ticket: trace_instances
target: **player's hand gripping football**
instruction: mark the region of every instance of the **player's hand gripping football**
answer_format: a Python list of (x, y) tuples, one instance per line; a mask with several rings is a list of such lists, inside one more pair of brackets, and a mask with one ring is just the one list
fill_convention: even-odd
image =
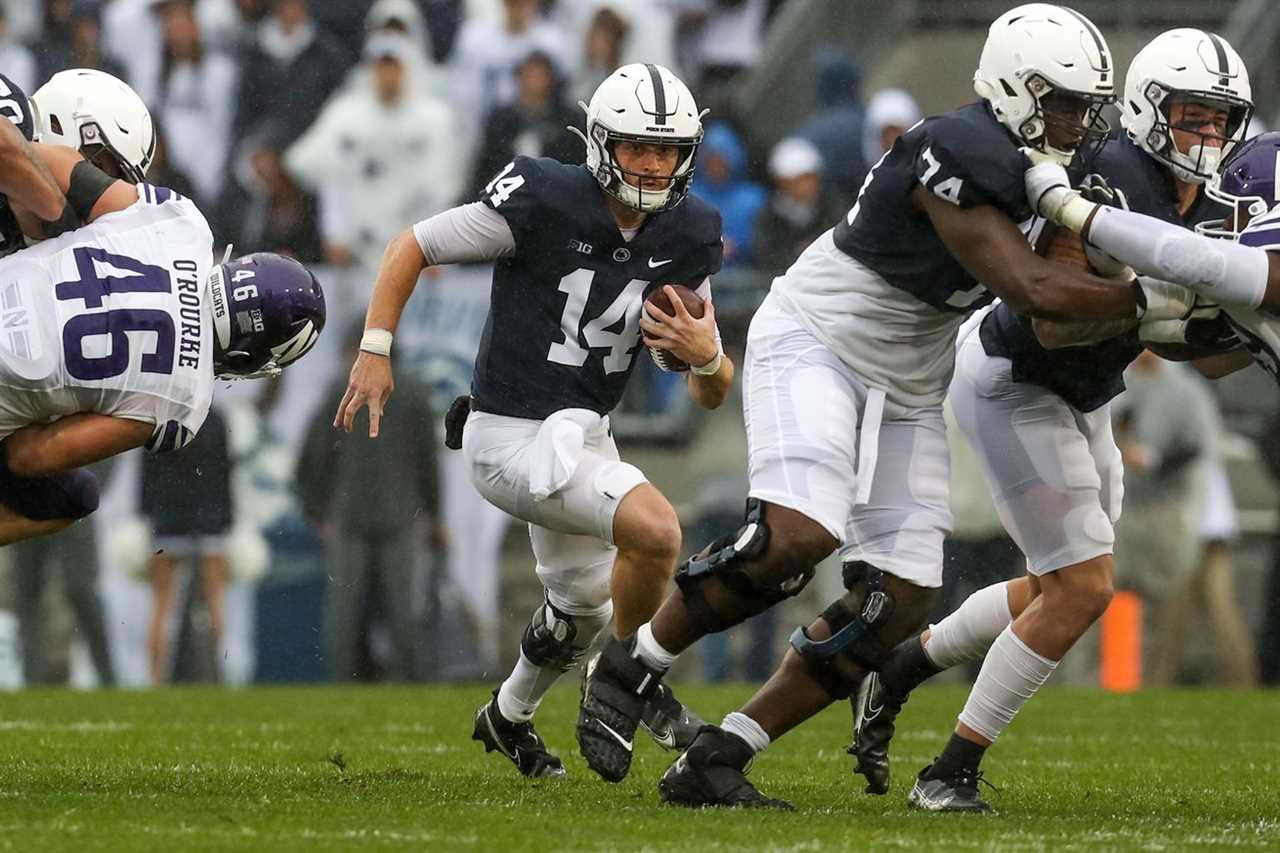
[(380, 420), (387, 401), (394, 388), (394, 384), (389, 357), (360, 351), (350, 372), (349, 383), (335, 416), (334, 427), (351, 432), (355, 416), (366, 404), (369, 409), (369, 438), (375, 438), (379, 435)]
[(643, 343), (647, 346), (665, 350), (693, 366), (706, 365), (714, 359), (719, 351), (716, 339), (716, 325), (714, 308), (710, 299), (704, 300), (704, 312), (702, 318), (694, 318), (671, 286), (663, 285), (674, 309), (674, 315), (668, 315), (651, 304), (647, 304), (642, 312), (640, 321)]

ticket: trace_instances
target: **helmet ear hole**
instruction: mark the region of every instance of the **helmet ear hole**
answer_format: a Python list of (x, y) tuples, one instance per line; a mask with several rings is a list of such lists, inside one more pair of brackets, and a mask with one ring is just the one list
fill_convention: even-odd
[(58, 116), (55, 114), (50, 116), (50, 127), (54, 134), (61, 136), (64, 135), (62, 124)]

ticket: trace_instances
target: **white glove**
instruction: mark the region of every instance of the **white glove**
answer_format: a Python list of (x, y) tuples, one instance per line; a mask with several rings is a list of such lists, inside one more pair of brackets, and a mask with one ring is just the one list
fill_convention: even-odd
[(1034, 210), (1047, 219), (1076, 233), (1082, 233), (1089, 217), (1097, 206), (1081, 197), (1079, 193), (1072, 189), (1065, 168), (1058, 162), (1043, 153), (1030, 148), (1023, 148), (1022, 151), (1033, 164), (1024, 174), (1024, 183), (1028, 201)]
[(1133, 284), (1140, 292), (1139, 318), (1143, 325), (1165, 320), (1186, 320), (1191, 314), (1196, 305), (1197, 294), (1189, 289), (1176, 284), (1150, 278), (1138, 277)]

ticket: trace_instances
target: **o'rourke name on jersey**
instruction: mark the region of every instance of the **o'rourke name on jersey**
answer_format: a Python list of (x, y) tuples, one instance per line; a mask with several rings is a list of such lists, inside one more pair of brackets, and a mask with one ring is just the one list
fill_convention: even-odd
[(195, 369), (199, 368), (199, 361), (201, 330), (201, 283), (196, 275), (200, 267), (194, 260), (178, 259), (172, 263), (179, 301), (180, 337), (178, 356), (178, 366)]

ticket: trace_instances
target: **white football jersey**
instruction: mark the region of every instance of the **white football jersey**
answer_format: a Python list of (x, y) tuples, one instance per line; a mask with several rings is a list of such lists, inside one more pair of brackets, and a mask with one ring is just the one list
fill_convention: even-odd
[(789, 313), (851, 368), (869, 387), (884, 389), (890, 402), (909, 409), (941, 405), (954, 368), (956, 335), (967, 314), (938, 310), (890, 283), (836, 247), (830, 230), (815, 240), (788, 271), (774, 280), (771, 291)]
[(126, 209), (103, 216), (94, 223), (0, 259), (0, 439), (26, 425), (51, 421), (73, 413), (92, 412), (147, 422), (156, 426), (149, 450), (173, 450), (191, 441), (207, 416), (214, 383), (212, 321), (205, 288), (212, 264), (212, 235), (204, 217), (190, 200), (166, 188), (139, 184), (138, 201)]

